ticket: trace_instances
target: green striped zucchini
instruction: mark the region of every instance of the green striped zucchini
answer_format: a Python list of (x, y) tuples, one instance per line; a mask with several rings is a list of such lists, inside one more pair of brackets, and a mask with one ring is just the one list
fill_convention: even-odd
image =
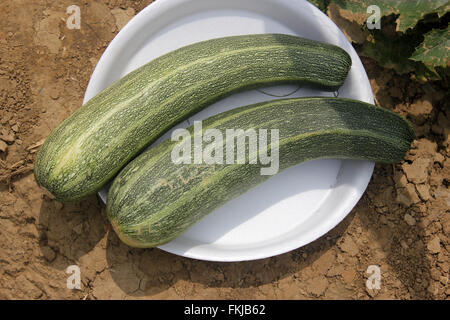
[[(179, 142), (170, 140), (166, 141), (146, 151), (129, 163), (116, 177), (108, 194), (107, 205), (107, 215), (114, 229), (123, 242), (133, 247), (151, 247), (160, 245), (172, 240), (212, 211), (271, 177), (260, 174), (261, 164), (209, 164), (175, 164), (171, 159), (172, 151)], [(391, 163), (401, 161), (415, 136), (411, 125), (402, 117), (390, 111), (373, 105), (349, 99), (315, 97), (276, 100), (238, 108), (209, 118), (203, 122), (203, 131), (212, 128), (219, 129), (222, 133), (227, 129), (279, 129), (279, 171), (306, 161), (323, 158), (360, 159), (386, 163)], [(226, 148), (226, 139), (222, 139), (222, 147)], [(191, 133), (194, 127), (189, 127)]]
[(202, 42), (178, 49), (154, 60), (124, 77), (86, 103), (68, 118), (52, 132), (39, 152), (35, 167), (35, 176), (38, 183), (47, 189), (61, 201), (75, 200), (96, 192), (136, 155), (170, 128), (219, 99), (238, 91), (277, 84), (290, 83), (302, 83), (332, 90), (342, 85), (351, 66), (351, 59), (345, 51), (338, 47), (288, 35), (274, 34), (261, 34), (220, 38)]

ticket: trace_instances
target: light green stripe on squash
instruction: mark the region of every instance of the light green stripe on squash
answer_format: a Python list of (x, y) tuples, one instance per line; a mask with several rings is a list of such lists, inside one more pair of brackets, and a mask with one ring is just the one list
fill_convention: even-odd
[[(137, 247), (151, 247), (163, 244), (175, 238), (212, 211), (270, 178), (260, 174), (260, 168), (268, 165), (253, 164), (211, 165), (182, 164), (176, 165), (171, 160), (171, 153), (177, 142), (167, 140), (142, 154), (128, 164), (119, 174), (114, 181), (108, 195), (107, 206), (107, 215), (119, 237), (127, 244)], [(276, 100), (238, 108), (212, 117), (203, 122), (203, 131), (212, 128), (221, 130), (225, 136), (225, 129), (279, 129), (279, 159), (280, 171), (305, 161), (327, 158), (372, 160), (376, 162), (391, 163), (401, 161), (415, 136), (411, 125), (402, 117), (385, 109), (355, 100), (338, 98), (321, 98), (317, 97)], [(193, 126), (188, 129), (193, 133)]]
[(116, 174), (119, 170), (142, 150), (170, 128), (214, 102), (237, 91), (282, 83), (302, 83), (332, 90), (342, 85), (351, 66), (351, 59), (345, 51), (338, 47), (292, 36), (276, 34), (262, 34), (219, 38), (190, 45), (161, 56), (129, 74), (93, 98), (75, 112), (53, 131), (39, 151), (35, 165), (35, 176), (38, 183), (47, 189), (62, 201), (76, 200), (97, 191)]

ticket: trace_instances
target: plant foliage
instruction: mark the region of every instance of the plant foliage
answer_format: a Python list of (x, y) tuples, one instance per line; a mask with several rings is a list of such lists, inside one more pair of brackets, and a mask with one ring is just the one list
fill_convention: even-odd
[[(330, 10), (334, 9), (333, 13), (338, 12), (339, 18), (336, 22), (347, 35), (355, 43), (360, 54), (375, 59), (381, 66), (393, 69), (400, 74), (414, 72), (419, 79), (426, 80), (438, 80), (449, 65), (450, 31), (448, 25), (450, 6), (450, 0), (373, 0), (369, 1), (351, 0), (309, 0), (330, 16)], [(366, 23), (368, 17), (372, 15), (373, 11), (367, 12), (370, 5), (377, 5), (380, 9), (381, 19), (381, 29), (368, 30)]]

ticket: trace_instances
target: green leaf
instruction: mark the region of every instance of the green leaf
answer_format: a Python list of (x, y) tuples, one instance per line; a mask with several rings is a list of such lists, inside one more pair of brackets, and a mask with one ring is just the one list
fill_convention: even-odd
[[(419, 80), (436, 80), (440, 79), (439, 73), (433, 68), (416, 59), (416, 61), (409, 59), (415, 51), (415, 47), (420, 47), (424, 39), (421, 32), (422, 26), (414, 32), (406, 33), (395, 32), (393, 33), (387, 28), (372, 33), (368, 39), (357, 48), (360, 55), (369, 57), (377, 61), (379, 65), (388, 68), (395, 70), (399, 74), (403, 74), (413, 72)], [(395, 17), (391, 16), (386, 19), (387, 24), (393, 23)], [(436, 39), (436, 42), (441, 41)]]
[(397, 21), (397, 31), (405, 32), (407, 30), (414, 27), (419, 21), (423, 19), (426, 15), (434, 13), (440, 17), (450, 10), (450, 1), (446, 0), (373, 0), (366, 2), (368, 3), (358, 0), (332, 0), (331, 3), (335, 3), (342, 9), (347, 12), (343, 14), (347, 17), (355, 16), (354, 21), (361, 21), (361, 15), (370, 16), (367, 12), (367, 6), (374, 5), (380, 6), (381, 16), (387, 16), (393, 14), (398, 15)]
[(434, 29), (429, 32), (425, 34), (423, 43), (419, 46), (416, 49), (410, 58), (411, 60), (418, 61), (424, 63), (431, 71), (435, 71), (435, 67), (447, 67), (449, 64), (450, 34), (450, 25), (445, 29)]
[(415, 1), (405, 1), (400, 4), (398, 10), (399, 8), (400, 15), (397, 21), (397, 30), (403, 32), (408, 29), (412, 28), (422, 19), (429, 14), (436, 13), (440, 17), (446, 13), (450, 8), (450, 1), (446, 0), (417, 0)]

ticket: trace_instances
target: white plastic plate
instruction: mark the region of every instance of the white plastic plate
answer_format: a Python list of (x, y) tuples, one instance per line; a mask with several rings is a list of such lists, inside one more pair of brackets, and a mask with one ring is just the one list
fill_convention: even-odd
[[(278, 174), (266, 182), (215, 211), (171, 242), (159, 247), (163, 250), (186, 257), (217, 261), (237, 261), (259, 259), (284, 253), (310, 243), (332, 229), (350, 212), (364, 192), (372, 175), (374, 163), (364, 161), (318, 160), (299, 165)], [(91, 78), (85, 96), (84, 103), (112, 83), (138, 67), (165, 53), (192, 43), (213, 38), (244, 34), (267, 33), (285, 33), (339, 45), (351, 55), (353, 64), (347, 80), (338, 93), (340, 97), (347, 97), (373, 103), (371, 87), (360, 59), (343, 34), (329, 18), (314, 6), (303, 0), (157, 0), (142, 11), (127, 24), (109, 45), (100, 60)], [(292, 97), (309, 96), (332, 96), (333, 93), (291, 86), (280, 86), (236, 94), (211, 106), (177, 127), (186, 127), (195, 120), (200, 120), (232, 108), (276, 98), (265, 93)], [(98, 193), (105, 202), (108, 187)], [(155, 143), (171, 138), (169, 132)]]

